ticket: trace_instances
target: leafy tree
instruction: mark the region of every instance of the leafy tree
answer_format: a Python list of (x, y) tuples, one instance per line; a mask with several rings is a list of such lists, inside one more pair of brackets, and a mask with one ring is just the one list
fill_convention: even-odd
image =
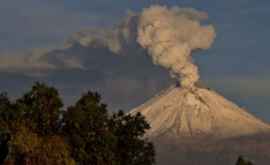
[(16, 104), (16, 108), (23, 112), (24, 118), (26, 120), (27, 120), (32, 123), (32, 127), (40, 134), (45, 135), (52, 134), (58, 130), (59, 124), (58, 124), (61, 107), (63, 106), (62, 102), (56, 89), (52, 87), (48, 87), (47, 85), (40, 83), (35, 83), (31, 90), (25, 94), (22, 98), (18, 99)]
[(106, 109), (106, 105), (102, 104), (100, 96), (96, 93), (89, 92), (82, 96), (75, 106), (69, 107), (64, 116), (64, 131), (73, 149), (72, 153), (76, 161), (83, 165), (93, 164), (98, 165), (124, 165), (128, 164), (133, 165), (149, 165), (154, 164), (154, 151), (152, 143), (146, 141), (143, 137), (145, 130), (150, 128), (148, 124), (145, 121), (142, 115), (138, 114), (134, 116), (126, 115), (121, 111), (113, 115), (109, 115)]
[(71, 165), (76, 164), (70, 155), (70, 146), (65, 142), (64, 138), (58, 135), (60, 108), (63, 106), (57, 90), (40, 83), (36, 83), (30, 91), (17, 100), (14, 105), (8, 98), (6, 93), (2, 93), (0, 96), (0, 127), (8, 129), (11, 134), (11, 139), (9, 142), (8, 150), (9, 160), (5, 161), (5, 164), (42, 164), (53, 164), (57, 165), (64, 164)]
[(17, 120), (20, 116), (20, 112), (16, 109), (14, 105), (9, 99), (7, 95), (7, 93), (1, 93), (0, 96), (0, 127), (7, 129), (9, 129), (10, 123), (11, 125), (13, 121)]
[(12, 111), (10, 110), (11, 106), (11, 103), (8, 97), (7, 98), (7, 93), (1, 93), (0, 96), (0, 113), (1, 119), (0, 119), (2, 122), (6, 122), (10, 120), (12, 117)]
[(68, 137), (70, 144), (73, 149), (72, 154), (76, 161), (83, 165), (93, 164), (98, 165), (108, 165), (113, 164), (113, 155), (111, 147), (114, 143), (114, 137), (109, 130), (107, 125), (108, 121), (108, 113), (106, 109), (106, 105), (101, 103), (101, 97), (96, 93), (88, 92), (79, 99), (75, 106), (68, 107), (67, 113), (64, 114), (64, 129), (65, 133)]
[(56, 135), (52, 136), (41, 136), (33, 132), (25, 125), (27, 123), (16, 123), (17, 127), (16, 133), (13, 136), (10, 142), (10, 146), (11, 150), (10, 155), (10, 160), (12, 160), (14, 164), (27, 165), (52, 165), (50, 164), (57, 165), (75, 165), (75, 161), (71, 158), (70, 151), (70, 147), (67, 145), (62, 137)]
[(113, 131), (114, 134), (117, 138), (116, 152), (117, 158), (119, 161), (121, 165), (127, 165), (125, 164), (134, 165), (149, 165), (154, 164), (154, 154), (155, 156), (153, 144), (143, 138), (144, 135), (146, 130), (150, 128), (149, 124), (145, 121), (144, 117), (139, 113), (133, 116), (131, 115), (126, 115), (121, 111), (113, 115), (110, 121), (110, 127)]
[(8, 143), (10, 139), (10, 136), (8, 132), (4, 130), (1, 130), (0, 133), (0, 164), (3, 164), (8, 155), (9, 152)]
[(154, 164), (154, 152), (153, 145), (148, 140), (144, 138), (145, 131), (150, 128), (145, 121), (143, 116), (139, 114), (135, 115), (131, 115), (125, 114), (121, 111), (117, 113), (109, 113), (105, 104), (101, 103), (101, 96), (97, 93), (89, 92), (85, 94), (78, 100), (74, 106), (68, 107), (66, 111), (61, 111), (63, 104), (56, 89), (41, 83), (35, 83), (31, 90), (25, 94), (14, 103), (9, 100), (6, 93), (0, 94), (0, 164), (11, 165), (19, 164), (24, 165), (73, 165), (77, 164), (82, 165), (87, 165), (91, 164), (98, 165), (150, 165)]

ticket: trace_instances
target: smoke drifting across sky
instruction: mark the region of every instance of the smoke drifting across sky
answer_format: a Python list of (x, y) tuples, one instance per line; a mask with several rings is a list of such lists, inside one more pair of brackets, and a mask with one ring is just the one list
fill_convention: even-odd
[[(198, 67), (193, 63), (192, 56), (192, 51), (199, 49), (208, 49), (213, 43), (215, 36), (215, 28), (211, 25), (204, 25), (203, 23), (208, 17), (207, 13), (198, 11), (190, 8), (183, 8), (175, 7), (169, 8), (165, 6), (154, 5), (144, 9), (141, 13), (135, 13), (129, 12), (126, 18), (117, 27), (104, 29), (98, 28), (89, 28), (74, 34), (66, 41), (63, 49), (67, 49), (77, 44), (86, 47), (97, 48), (101, 47), (109, 50), (115, 54), (128, 54), (134, 46), (140, 47), (146, 49), (154, 64), (161, 66), (168, 70), (174, 78), (178, 79), (183, 87), (192, 88), (195, 83), (199, 80)], [(18, 72), (22, 72), (29, 75), (43, 75), (46, 71), (63, 69), (87, 69), (88, 67), (83, 64), (83, 60), (75, 55), (67, 56), (59, 53), (55, 50), (43, 51), (32, 51), (29, 55), (11, 56), (1, 56), (0, 70)]]
[(34, 50), (23, 52), (17, 53), (7, 53), (1, 54), (0, 59), (0, 71), (11, 73), (21, 73), (28, 76), (35, 77), (45, 76), (48, 72), (50, 72), (58, 70), (79, 69), (84, 69), (80, 61), (77, 57), (73, 56), (68, 56), (68, 57), (62, 54), (54, 53), (53, 54), (54, 50), (38, 49), (32, 49)]
[(165, 6), (159, 6), (155, 5), (145, 9), (140, 14), (129, 13), (128, 17), (124, 21), (124, 22), (114, 29), (90, 29), (79, 32), (71, 37), (67, 43), (72, 45), (77, 42), (85, 46), (94, 46), (92, 47), (101, 46), (106, 47), (113, 52), (119, 54), (126, 52), (130, 44), (139, 44), (142, 48), (146, 49), (151, 57), (154, 64), (159, 65), (169, 70), (172, 76), (178, 79), (183, 87), (192, 88), (194, 84), (199, 80), (198, 68), (192, 61), (192, 51), (199, 49), (208, 49), (213, 43), (215, 36), (215, 28), (211, 25), (202, 25), (201, 22), (206, 20), (208, 17), (207, 13), (202, 12), (189, 8), (182, 8), (176, 7), (168, 8)]

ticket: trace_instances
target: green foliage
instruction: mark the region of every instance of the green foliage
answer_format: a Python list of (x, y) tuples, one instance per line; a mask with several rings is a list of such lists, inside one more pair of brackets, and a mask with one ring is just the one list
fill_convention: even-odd
[(154, 154), (153, 145), (142, 138), (145, 132), (145, 130), (150, 128), (143, 118), (140, 114), (134, 116), (126, 115), (121, 111), (111, 116), (108, 113), (105, 105), (100, 102), (100, 96), (96, 93), (88, 92), (87, 94), (83, 95), (81, 99), (77, 102), (75, 106), (70, 107), (64, 116), (64, 124), (65, 122), (64, 130), (67, 135), (69, 135), (69, 141), (74, 151), (72, 152), (76, 161), (83, 165), (91, 164), (102, 165), (108, 164), (115, 165), (124, 165), (128, 164), (133, 165), (149, 165), (154, 163)]
[[(63, 104), (56, 89), (40, 83), (35, 83), (31, 90), (15, 101), (14, 103), (9, 100), (6, 93), (0, 94), (0, 161), (6, 159), (4, 165), (13, 165), (17, 164), (28, 165), (73, 165), (77, 164), (82, 165), (87, 165), (91, 164), (96, 165), (150, 165), (154, 164), (154, 149), (152, 144), (147, 139), (143, 138), (146, 130), (150, 128), (142, 115), (138, 114), (134, 116), (127, 115), (122, 112), (111, 114), (107, 111), (106, 105), (101, 103), (101, 98), (98, 93), (88, 92), (80, 98), (74, 106), (69, 106), (66, 111), (61, 111)], [(1, 134), (1, 132), (6, 132), (6, 134)]]
[(63, 106), (62, 102), (59, 96), (58, 92), (55, 88), (46, 86), (45, 84), (37, 83), (35, 83), (31, 90), (32, 91), (27, 92), (22, 98), (18, 99), (16, 103), (17, 109), (18, 109), (23, 112), (24, 118), (25, 119), (32, 123), (32, 128), (36, 130), (39, 134), (45, 135), (52, 134), (56, 132), (58, 128), (58, 121), (61, 107)]
[(100, 96), (96, 93), (89, 92), (83, 96), (75, 105), (68, 108), (67, 113), (64, 114), (64, 124), (65, 122), (64, 131), (67, 136), (68, 136), (69, 142), (73, 149), (73, 155), (76, 161), (83, 165), (94, 164), (98, 165), (105, 164), (111, 164), (113, 159), (113, 154), (111, 148), (113, 144), (114, 138), (109, 130), (107, 125), (108, 121), (108, 114), (105, 105), (100, 103)]
[(146, 165), (153, 164), (154, 162), (154, 149), (152, 143), (149, 142), (145, 139), (143, 139), (143, 135), (145, 134), (145, 130), (150, 128), (149, 124), (147, 123), (142, 115), (138, 113), (136, 116), (126, 115), (121, 111), (115, 114), (114, 114), (110, 120), (110, 129), (112, 129), (114, 135), (117, 137), (116, 154), (117, 159), (119, 159), (120, 164), (123, 165), (129, 164), (130, 165)]
[(10, 156), (14, 161), (15, 164), (43, 165), (75, 165), (75, 161), (70, 157), (70, 149), (68, 145), (67, 145), (62, 137), (57, 135), (46, 137), (48, 136), (41, 136), (34, 132), (32, 132), (25, 124), (27, 123), (17, 123), (17, 131), (12, 137), (10, 144), (11, 151)]
[(7, 95), (7, 93), (1, 93), (0, 96), (0, 127), (8, 129), (8, 128), (12, 121), (13, 121), (17, 120), (20, 116), (21, 115), (19, 111), (19, 110), (16, 109), (14, 104), (12, 104)]

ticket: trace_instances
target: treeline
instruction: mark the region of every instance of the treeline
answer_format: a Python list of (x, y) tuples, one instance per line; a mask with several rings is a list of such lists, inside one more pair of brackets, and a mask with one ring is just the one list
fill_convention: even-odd
[(140, 114), (133, 116), (125, 114), (121, 111), (114, 113), (109, 113), (105, 104), (101, 102), (100, 94), (90, 91), (82, 95), (80, 99), (73, 105), (65, 109), (63, 107), (63, 103), (56, 89), (41, 83), (35, 83), (31, 90), (27, 92), (21, 97), (12, 102), (5, 93), (0, 94), (0, 164), (9, 165), (110, 165), (151, 165), (155, 163), (154, 156), (155, 156), (153, 144), (146, 139), (142, 138), (149, 126)]

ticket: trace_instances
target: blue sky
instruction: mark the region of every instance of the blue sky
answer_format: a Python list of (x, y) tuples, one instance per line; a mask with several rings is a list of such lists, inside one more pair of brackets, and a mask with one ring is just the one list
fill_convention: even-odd
[[(89, 89), (100, 91), (112, 110), (120, 108), (127, 110), (143, 102), (162, 89), (174, 82), (164, 70), (151, 64), (151, 60), (145, 56), (138, 54), (122, 58), (116, 57), (106, 50), (84, 48), (79, 46), (66, 50), (61, 49), (65, 40), (73, 33), (91, 27), (104, 27), (116, 25), (126, 14), (130, 10), (139, 12), (143, 8), (155, 3), (171, 6), (191, 7), (208, 12), (210, 23), (214, 24), (217, 32), (217, 37), (212, 48), (203, 52), (199, 52), (194, 55), (195, 62), (199, 65), (203, 83), (216, 90), (263, 119), (270, 121), (270, 73), (269, 56), (270, 48), (269, 44), (270, 28), (270, 0), (225, 0), (221, 1), (205, 0), (142, 0), (138, 1), (130, 0), (42, 0), (0, 0), (0, 56), (25, 56), (30, 49), (51, 49), (58, 53), (84, 59), (90, 69), (86, 70), (75, 68), (70, 68), (61, 70), (50, 70), (47, 75), (34, 75), (22, 73), (8, 65), (4, 69), (0, 69), (0, 90), (9, 92), (12, 97), (18, 96), (28, 89), (34, 81), (43, 81), (60, 89), (61, 94), (67, 104), (74, 102), (79, 95)], [(55, 59), (51, 59), (58, 65), (63, 64)]]

